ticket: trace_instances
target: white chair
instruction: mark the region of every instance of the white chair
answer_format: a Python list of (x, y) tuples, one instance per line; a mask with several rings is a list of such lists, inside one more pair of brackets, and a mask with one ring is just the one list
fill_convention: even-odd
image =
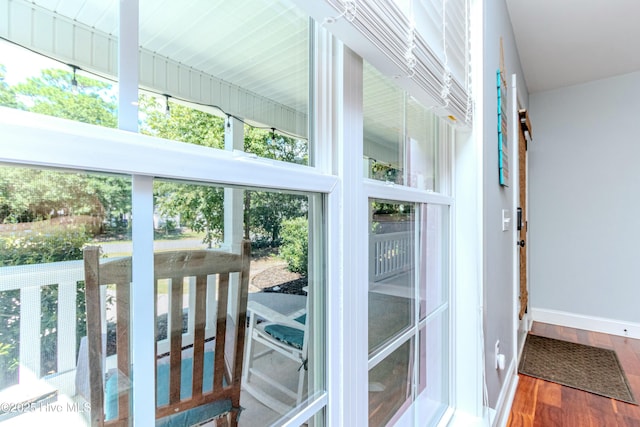
[[(301, 403), (303, 395), (305, 378), (307, 373), (308, 320), (307, 316), (308, 298), (306, 298), (305, 308), (286, 315), (276, 311), (256, 301), (249, 301), (247, 307), (247, 313), (249, 317), (249, 326), (243, 371), (243, 389), (268, 407), (282, 414), (291, 410), (293, 405), (285, 403), (267, 391), (270, 387), (295, 400), (296, 405)], [(280, 354), (294, 361), (295, 365), (291, 364), (291, 374), (295, 375), (297, 370), (297, 389), (293, 390), (282, 382), (283, 376), (279, 369), (278, 378), (268, 373), (265, 364), (255, 363), (257, 359), (274, 352)], [(293, 296), (284, 294), (273, 294), (273, 298), (287, 298)], [(266, 347), (263, 351), (256, 352), (257, 342)], [(253, 375), (263, 381), (259, 384), (251, 380)]]

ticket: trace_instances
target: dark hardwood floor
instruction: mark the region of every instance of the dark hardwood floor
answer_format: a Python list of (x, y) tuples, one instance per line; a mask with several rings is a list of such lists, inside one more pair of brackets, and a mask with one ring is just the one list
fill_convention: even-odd
[[(531, 426), (550, 427), (640, 427), (640, 406), (634, 405), (603, 397), (527, 376), (520, 375), (517, 389), (507, 427), (527, 427)], [(636, 400), (640, 403), (640, 340), (539, 323), (534, 323), (532, 333), (543, 336), (615, 350), (624, 370)]]

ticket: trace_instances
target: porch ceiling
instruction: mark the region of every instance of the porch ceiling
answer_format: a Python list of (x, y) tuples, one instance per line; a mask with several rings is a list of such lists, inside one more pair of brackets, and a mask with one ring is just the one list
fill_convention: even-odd
[[(140, 0), (140, 26), (139, 43), (143, 48), (277, 102), (306, 113), (308, 92), (306, 74), (308, 67), (308, 55), (307, 50), (308, 30), (298, 11), (287, 4), (252, 0), (236, 0), (232, 2), (221, 0), (191, 0), (185, 8), (185, 3), (168, 0)], [(35, 4), (103, 32), (118, 37), (118, 0), (85, 0), (72, 2), (61, 0), (33, 0)], [(243, 10), (243, 14), (239, 16), (237, 10)]]

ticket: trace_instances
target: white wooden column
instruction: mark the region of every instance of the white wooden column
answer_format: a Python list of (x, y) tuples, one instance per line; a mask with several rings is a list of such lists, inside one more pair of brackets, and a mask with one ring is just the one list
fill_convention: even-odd
[[(133, 216), (132, 231), (133, 248), (132, 269), (132, 280), (134, 284), (131, 294), (130, 338), (131, 342), (131, 361), (135, 375), (132, 379), (132, 410), (134, 427), (151, 425), (155, 419), (155, 405), (149, 403), (149, 390), (155, 390), (154, 318), (153, 245), (153, 178), (149, 176), (132, 175), (132, 211)], [(139, 49), (139, 0), (134, 0), (119, 1), (118, 78), (119, 83), (118, 122), (119, 129), (138, 132), (138, 107)]]
[[(237, 254), (240, 250), (240, 245), (243, 236), (244, 200), (244, 190), (224, 188), (224, 246)], [(243, 122), (234, 117), (228, 117), (225, 122), (225, 149), (229, 151), (237, 150), (244, 151), (244, 131)], [(235, 318), (237, 312), (239, 301), (237, 292), (238, 286), (238, 279), (237, 275), (233, 275), (230, 279), (229, 297), (234, 303), (229, 305), (230, 317)]]
[(340, 365), (329, 364), (329, 369), (340, 369), (340, 396), (330, 396), (330, 404), (338, 404), (335, 398), (339, 398), (342, 425), (359, 425), (368, 418), (368, 306), (368, 284), (367, 280), (368, 268), (368, 228), (367, 205), (363, 184), (363, 59), (343, 45), (339, 45), (337, 49), (336, 82), (337, 135), (337, 171), (342, 183), (340, 194), (330, 196), (329, 204), (338, 203), (337, 246), (341, 252), (338, 264), (329, 268), (340, 272), (339, 282), (330, 284), (340, 290), (342, 298), (342, 309), (339, 314), (342, 327)]

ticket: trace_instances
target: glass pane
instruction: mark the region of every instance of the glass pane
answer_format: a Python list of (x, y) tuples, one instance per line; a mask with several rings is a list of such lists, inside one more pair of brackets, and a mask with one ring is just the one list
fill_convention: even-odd
[(449, 268), (448, 264), (449, 246), (449, 207), (445, 205), (431, 205), (422, 205), (422, 221), (425, 232), (421, 234), (422, 258), (426, 261), (421, 263), (420, 294), (420, 321), (428, 315), (443, 304), (447, 303), (449, 298)]
[(224, 134), (223, 120), (230, 120), (229, 126), (237, 136), (245, 125), (244, 137), (236, 137), (225, 146), (229, 149), (244, 150), (264, 157), (304, 164), (310, 163), (308, 143), (310, 50), (309, 17), (298, 9), (291, 0), (227, 2), (194, 1), (187, 8), (178, 3), (159, 3), (153, 0), (140, 0), (141, 87), (147, 94), (141, 97), (140, 119), (147, 132), (166, 138), (221, 148)]
[[(0, 170), (0, 392), (11, 397), (16, 412), (9, 414), (0, 413), (0, 425), (4, 419), (24, 425), (43, 425), (50, 422), (51, 413), (55, 412), (71, 423), (85, 423), (89, 418), (89, 410), (101, 410), (90, 406), (89, 370), (102, 368), (102, 380), (113, 393), (105, 395), (105, 401), (116, 398), (118, 390), (130, 390), (126, 369), (118, 365), (119, 357), (116, 353), (118, 339), (129, 335), (129, 322), (118, 323), (117, 309), (129, 305), (119, 305), (120, 297), (113, 286), (86, 287), (83, 249), (88, 246), (99, 246), (101, 263), (105, 263), (131, 254), (131, 183), (128, 177), (2, 166)], [(102, 341), (102, 364), (91, 365), (89, 361), (87, 331)], [(89, 322), (94, 313), (101, 322)], [(126, 364), (129, 353), (119, 361)], [(125, 403), (128, 398), (128, 394), (122, 394)], [(115, 386), (110, 389), (108, 385), (110, 380)], [(128, 281), (122, 286), (129, 289)]]
[(438, 139), (438, 119), (427, 109), (410, 96), (407, 103), (407, 144), (406, 148), (407, 170), (407, 176), (406, 185), (419, 189), (430, 190), (434, 191), (436, 180), (436, 150)]
[(377, 365), (369, 371), (369, 426), (384, 426), (398, 414), (399, 410), (410, 403), (411, 395), (411, 390), (413, 386), (414, 356), (414, 339), (406, 342)]
[(415, 265), (416, 205), (411, 203), (402, 203), (379, 200), (370, 200), (369, 267), (369, 354), (373, 353), (385, 343), (402, 331), (414, 324), (415, 278)]
[(420, 329), (420, 350), (419, 377), (417, 406), (420, 420), (426, 420), (425, 425), (440, 418), (449, 405), (449, 346), (448, 309), (428, 321), (426, 327)]
[[(242, 388), (239, 405), (243, 408), (239, 426), (269, 425), (324, 390), (324, 306), (322, 198), (315, 194), (291, 193), (156, 180), (154, 187), (156, 236), (155, 245), (156, 255), (171, 253), (171, 258), (201, 256), (192, 251), (240, 253), (243, 241), (250, 241), (250, 262), (247, 282), (241, 282), (238, 273), (232, 273), (228, 279), (209, 273), (206, 281), (199, 286), (196, 274), (187, 274), (178, 268), (188, 263), (171, 265), (171, 272), (159, 274), (169, 263), (156, 264), (157, 289), (156, 304), (156, 331), (158, 362), (158, 411), (169, 411), (164, 405), (170, 402), (171, 385), (168, 379), (172, 354), (179, 354), (182, 388), (176, 391), (183, 400), (192, 396), (192, 381), (198, 368), (197, 350), (203, 353), (202, 391), (207, 394), (216, 380), (214, 365), (241, 375)], [(224, 351), (225, 358), (216, 364), (216, 351)], [(248, 301), (247, 309), (242, 309), (242, 297)], [(217, 338), (222, 333), (225, 338), (218, 343)], [(203, 334), (204, 344), (197, 336)], [(225, 323), (221, 330), (221, 318)], [(226, 384), (232, 383), (225, 377)]]
[(405, 171), (404, 156), (404, 136), (405, 132), (404, 115), (405, 95), (394, 83), (381, 74), (372, 66), (365, 62), (363, 78), (363, 88), (364, 142), (365, 176), (373, 179), (401, 184), (405, 183), (404, 176)]
[(51, 2), (37, 0), (33, 2), (16, 2), (3, 7), (10, 9), (11, 23), (3, 37), (7, 37), (8, 41), (0, 40), (0, 105), (105, 127), (116, 127), (118, 110), (117, 59), (117, 1), (93, 2), (72, 2), (52, 7)]
[(372, 179), (395, 183), (425, 190), (436, 190), (438, 183), (437, 167), (439, 160), (437, 149), (439, 140), (438, 128), (440, 121), (431, 111), (401, 89), (390, 79), (380, 73), (372, 66), (365, 63), (363, 75), (364, 152), (365, 168), (365, 176)]

